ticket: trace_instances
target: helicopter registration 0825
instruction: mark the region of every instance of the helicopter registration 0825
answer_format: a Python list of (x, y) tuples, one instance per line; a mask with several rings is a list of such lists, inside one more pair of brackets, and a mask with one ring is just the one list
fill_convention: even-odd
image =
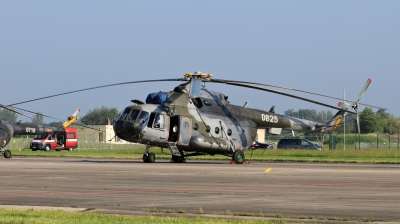
[(278, 123), (278, 118), (277, 116), (269, 115), (261, 114), (262, 121), (274, 123)]

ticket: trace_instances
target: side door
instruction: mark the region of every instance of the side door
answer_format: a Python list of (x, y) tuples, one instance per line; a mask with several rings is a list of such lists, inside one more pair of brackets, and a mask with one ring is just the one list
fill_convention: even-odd
[(156, 113), (155, 116), (153, 124), (152, 128), (153, 127), (157, 132), (158, 140), (161, 142), (166, 142), (168, 137), (168, 116), (165, 115), (167, 114), (162, 113), (160, 114)]
[(178, 144), (181, 145), (189, 145), (192, 132), (191, 118), (187, 117), (180, 117), (180, 126), (179, 139)]

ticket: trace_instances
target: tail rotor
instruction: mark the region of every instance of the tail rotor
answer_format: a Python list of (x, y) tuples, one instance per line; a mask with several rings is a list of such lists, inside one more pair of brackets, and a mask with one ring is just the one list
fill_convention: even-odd
[(343, 109), (354, 109), (356, 112), (357, 118), (356, 116), (357, 124), (358, 133), (359, 135), (361, 134), (360, 127), (359, 117), (359, 113), (358, 109), (360, 104), (359, 102), (364, 95), (364, 94), (372, 81), (369, 77), (368, 79), (361, 91), (359, 95), (358, 96), (358, 100), (352, 104), (344, 102), (339, 102), (338, 105), (340, 107)]

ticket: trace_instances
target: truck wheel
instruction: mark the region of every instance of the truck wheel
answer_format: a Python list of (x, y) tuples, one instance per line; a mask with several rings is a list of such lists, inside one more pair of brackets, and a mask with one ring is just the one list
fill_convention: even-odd
[(44, 150), (46, 151), (50, 151), (50, 146), (48, 145), (46, 145)]

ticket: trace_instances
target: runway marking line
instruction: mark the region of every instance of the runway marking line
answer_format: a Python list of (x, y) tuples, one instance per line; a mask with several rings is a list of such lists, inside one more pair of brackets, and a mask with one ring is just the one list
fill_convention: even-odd
[(265, 173), (267, 173), (271, 171), (272, 169), (273, 168), (269, 168), (265, 170)]

